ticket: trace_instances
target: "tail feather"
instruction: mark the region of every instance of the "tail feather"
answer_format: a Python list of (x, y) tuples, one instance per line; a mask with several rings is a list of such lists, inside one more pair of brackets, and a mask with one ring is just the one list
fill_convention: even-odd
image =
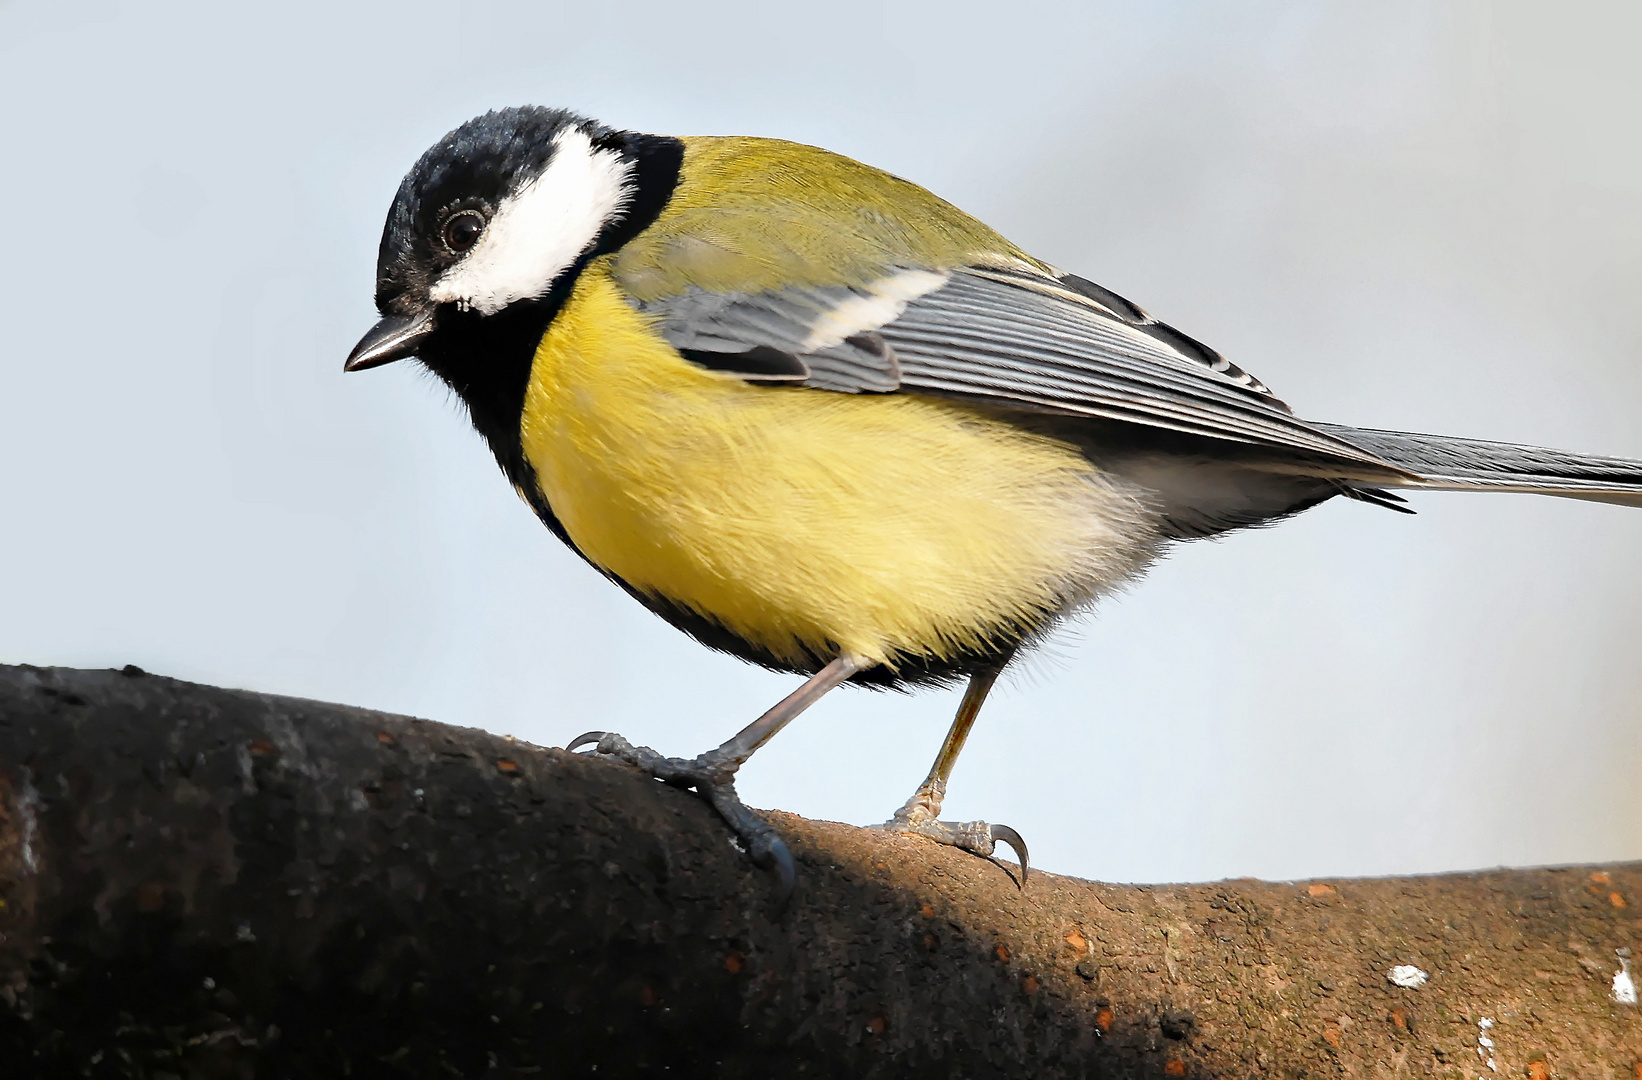
[(1547, 448), (1478, 440), (1314, 423), (1318, 429), (1356, 445), (1388, 463), (1416, 475), (1419, 479), (1399, 485), (1394, 481), (1380, 483), (1429, 490), (1499, 491), (1541, 494), (1642, 507), (1642, 461), (1573, 453)]
[(1364, 486), (1359, 484), (1340, 482), (1336, 485), (1339, 494), (1350, 499), (1367, 503), (1409, 515), (1413, 515), (1417, 512), (1406, 505), (1407, 500), (1401, 496), (1381, 488)]

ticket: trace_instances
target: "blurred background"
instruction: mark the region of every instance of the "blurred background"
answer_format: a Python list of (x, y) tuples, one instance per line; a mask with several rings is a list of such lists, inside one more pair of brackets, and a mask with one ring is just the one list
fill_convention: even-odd
[[(370, 323), (375, 245), (397, 181), (426, 146), (472, 114), (511, 103), (567, 105), (622, 127), (671, 133), (769, 134), (823, 145), (921, 182), (1046, 259), (1115, 289), (1249, 368), (1308, 418), (1642, 456), (1642, 10), (1631, 4), (1354, 3), (908, 4), (622, 3), (134, 4), (17, 0), (0, 4), (0, 200), (9, 247), (0, 262), (1, 662), (143, 668), (177, 677), (399, 711), (554, 744), (604, 727), (678, 755), (714, 746), (796, 684), (702, 649), (651, 616), (564, 550), (516, 499), (451, 396), (409, 364), (344, 378), (341, 359)], [(1117, 881), (1379, 874), (1642, 858), (1642, 511), (1540, 497), (1421, 495), (1416, 519), (1337, 500), (1278, 528), (1179, 548), (1146, 582), (1064, 633), (995, 694), (954, 777), (948, 814), (1014, 824), (1044, 869)], [(958, 695), (835, 692), (751, 761), (740, 784), (749, 803), (862, 824), (884, 820), (926, 772)]]

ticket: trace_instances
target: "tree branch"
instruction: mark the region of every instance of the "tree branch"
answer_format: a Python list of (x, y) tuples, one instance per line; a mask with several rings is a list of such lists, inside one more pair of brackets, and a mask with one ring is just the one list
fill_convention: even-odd
[(1642, 946), (1642, 864), (1385, 880), (1118, 887), (1038, 874), (1020, 891), (1005, 864), (873, 831), (776, 815), (800, 863), (798, 894), (778, 916), (772, 877), (751, 866), (700, 799), (615, 766), (478, 732), (351, 708), (200, 686), (135, 673), (0, 668), (0, 1076), (294, 1077), (627, 1075), (925, 1077), (1642, 1076), (1642, 1011), (1615, 999), (1620, 950)]

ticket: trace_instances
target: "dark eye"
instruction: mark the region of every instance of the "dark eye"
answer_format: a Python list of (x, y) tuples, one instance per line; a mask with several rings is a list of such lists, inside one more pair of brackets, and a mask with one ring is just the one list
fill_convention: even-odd
[(450, 251), (460, 254), (472, 248), (485, 228), (486, 222), (484, 217), (476, 210), (464, 210), (454, 215), (445, 222), (442, 229), (442, 240)]

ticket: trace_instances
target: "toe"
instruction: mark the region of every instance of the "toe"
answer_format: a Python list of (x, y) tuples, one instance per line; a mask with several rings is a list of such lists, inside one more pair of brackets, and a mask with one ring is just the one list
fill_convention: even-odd
[(794, 891), (796, 880), (795, 862), (788, 846), (773, 830), (756, 837), (749, 849), (749, 854), (760, 868), (775, 870), (778, 878), (780, 890), (777, 905), (777, 911), (785, 909)]
[(680, 787), (693, 788), (711, 804), (741, 841), (749, 855), (762, 868), (775, 870), (780, 882), (780, 907), (784, 908), (794, 889), (796, 879), (795, 860), (777, 832), (764, 818), (743, 804), (736, 792), (733, 779), (737, 762), (711, 753), (690, 760), (667, 757), (648, 747), (634, 746), (619, 734), (591, 730), (573, 740), (565, 747), (572, 752), (589, 745), (596, 747), (590, 756), (622, 761), (655, 779)]
[(964, 823), (936, 820), (914, 823), (903, 820), (899, 816), (879, 827), (889, 831), (919, 836), (966, 851), (984, 858), (991, 858), (998, 842), (1008, 844), (1015, 852), (1021, 867), (1021, 882), (1023, 886), (1028, 873), (1029, 859), (1027, 845), (1018, 832), (1009, 826), (991, 824), (981, 821)]

